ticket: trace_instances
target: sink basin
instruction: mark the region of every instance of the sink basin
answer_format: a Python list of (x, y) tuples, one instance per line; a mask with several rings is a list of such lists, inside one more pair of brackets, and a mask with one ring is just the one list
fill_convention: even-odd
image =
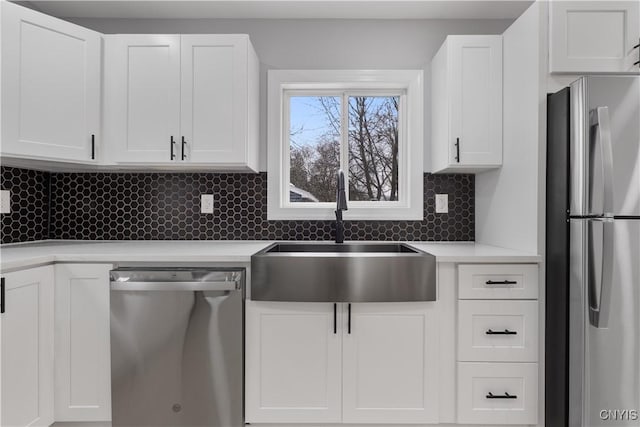
[(258, 301), (337, 302), (379, 302), (432, 301), (436, 300), (436, 265), (434, 256), (401, 243), (334, 243), (289, 242), (272, 244), (251, 258), (251, 299)]
[(277, 243), (265, 249), (265, 253), (419, 253), (421, 252), (405, 244), (389, 243), (372, 244), (370, 243), (345, 243), (341, 244), (329, 243)]

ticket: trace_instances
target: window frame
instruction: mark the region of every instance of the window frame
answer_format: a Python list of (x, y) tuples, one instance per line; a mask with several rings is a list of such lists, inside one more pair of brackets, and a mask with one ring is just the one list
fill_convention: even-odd
[(344, 111), (350, 96), (400, 96), (398, 115), (399, 148), (398, 201), (348, 201), (348, 210), (343, 213), (345, 220), (423, 220), (423, 120), (423, 70), (269, 70), (268, 75), (268, 176), (267, 219), (272, 220), (298, 220), (302, 219), (325, 220), (335, 220), (335, 204), (331, 202), (310, 203), (290, 202), (289, 188), (290, 151), (289, 128), (289, 100), (291, 96), (340, 96), (342, 110), (340, 163), (348, 180), (349, 151), (342, 149), (348, 147), (348, 122), (345, 123)]

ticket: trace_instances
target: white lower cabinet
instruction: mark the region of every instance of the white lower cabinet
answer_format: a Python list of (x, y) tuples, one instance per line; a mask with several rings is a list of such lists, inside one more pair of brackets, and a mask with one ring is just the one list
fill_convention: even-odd
[(0, 316), (0, 367), (1, 397), (0, 425), (13, 427), (26, 426), (48, 426), (53, 423), (54, 379), (54, 339), (53, 321), (54, 299), (53, 266), (47, 266), (3, 274), (4, 300), (4, 311)]
[(458, 273), (457, 372), (457, 423), (462, 424), (505, 425), (538, 424), (538, 343), (539, 339), (538, 264), (459, 264)]
[(246, 307), (246, 421), (252, 423), (437, 423), (437, 336), (436, 303), (361, 303), (357, 304), (307, 303), (273, 303), (248, 301)]
[(538, 360), (538, 301), (466, 300), (460, 300), (459, 304), (458, 319), (459, 328), (458, 339), (458, 360), (465, 361), (534, 362)]
[[(437, 319), (434, 303), (419, 302), (415, 303), (369, 303), (351, 304), (351, 322), (343, 336), (343, 423), (436, 423), (438, 419), (438, 381), (437, 359), (438, 355)], [(347, 311), (346, 315), (348, 321), (348, 307), (345, 303)]]
[(102, 264), (56, 264), (55, 269), (55, 372), (55, 421), (107, 421), (111, 419), (110, 362), (109, 271), (113, 266)]
[(537, 424), (538, 402), (538, 363), (460, 363), (458, 365), (458, 423), (463, 424), (484, 424), (488, 425), (509, 424)]
[(259, 423), (285, 422), (294, 423), (341, 422), (341, 368), (342, 328), (337, 328), (342, 316), (336, 312), (334, 324), (334, 303), (276, 303), (246, 301), (246, 381), (245, 414), (246, 422)]

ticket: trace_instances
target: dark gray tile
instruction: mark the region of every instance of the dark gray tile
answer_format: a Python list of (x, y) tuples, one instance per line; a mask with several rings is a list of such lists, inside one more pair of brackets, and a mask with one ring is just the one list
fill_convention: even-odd
[(25, 242), (48, 239), (49, 234), (49, 194), (49, 185), (50, 173), (11, 167), (2, 167), (0, 171), (1, 180), (0, 184), (1, 190), (11, 190), (11, 212), (7, 214), (0, 214), (1, 228), (1, 243), (7, 243)]
[[(3, 230), (2, 243), (36, 240), (46, 234), (47, 199), (45, 193), (34, 190), (42, 181), (51, 183), (51, 198), (48, 209), (51, 213), (49, 239), (143, 240), (147, 239), (214, 240), (331, 240), (333, 236), (333, 221), (267, 221), (267, 174), (140, 173), (44, 173), (12, 168), (2, 168), (3, 181), (25, 188), (25, 193), (43, 196), (38, 209), (25, 208), (11, 215), (11, 219), (2, 218)], [(391, 240), (474, 241), (474, 175), (438, 175), (424, 174), (424, 221), (345, 221), (345, 238), (349, 240)], [(449, 214), (434, 214), (435, 193), (449, 193)], [(200, 194), (214, 193), (215, 206), (214, 215), (200, 213)], [(29, 212), (36, 212), (45, 217), (35, 222), (28, 220), (35, 215)], [(39, 197), (30, 197), (32, 203)]]

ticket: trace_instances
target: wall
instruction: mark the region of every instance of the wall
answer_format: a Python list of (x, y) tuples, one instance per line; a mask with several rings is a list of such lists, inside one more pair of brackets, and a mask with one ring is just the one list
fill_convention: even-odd
[[(2, 188), (12, 191), (12, 213), (0, 215), (2, 223), (2, 244), (46, 239), (119, 240), (331, 240), (335, 237), (333, 221), (267, 221), (266, 174), (160, 173), (49, 173), (2, 167)], [(424, 174), (424, 200), (433, 200), (436, 193), (449, 193), (449, 214), (435, 214), (433, 203), (424, 204), (424, 221), (345, 221), (345, 240), (426, 241), (450, 240), (455, 241), (470, 241), (474, 239), (474, 177), (470, 175), (438, 175)], [(204, 193), (214, 193), (215, 205), (213, 214), (200, 214), (200, 195)]]
[(501, 34), (512, 21), (508, 20), (324, 20), (215, 19), (69, 19), (78, 24), (107, 34), (115, 33), (248, 33), (261, 61), (261, 85), (260, 132), (262, 144), (260, 154), (260, 170), (266, 172), (266, 75), (269, 69), (423, 69), (425, 74), (425, 98), (424, 119), (425, 129), (424, 172), (431, 171), (430, 156), (430, 61), (448, 34)]
[[(26, 230), (21, 221), (32, 221), (27, 211), (2, 216), (2, 243), (51, 238), (108, 239), (332, 239), (332, 223), (319, 221), (267, 221), (263, 210), (266, 202), (259, 202), (266, 193), (266, 175), (184, 174), (53, 174), (41, 175), (52, 182), (51, 210)], [(448, 34), (500, 34), (506, 29), (512, 20), (241, 20), (219, 19), (173, 20), (127, 19), (71, 19), (76, 23), (106, 33), (249, 33), (261, 61), (261, 170), (266, 170), (266, 75), (268, 69), (423, 69), (425, 73), (425, 172), (430, 171), (430, 61)], [(425, 173), (424, 221), (399, 221), (347, 222), (345, 233), (347, 239), (414, 240), (474, 240), (474, 176), (433, 176)], [(220, 202), (213, 217), (200, 215), (198, 194), (213, 191)], [(448, 192), (451, 213), (434, 215), (433, 208), (435, 192)], [(15, 174), (21, 176), (36, 173), (13, 168), (2, 168), (2, 175)], [(3, 188), (14, 185), (12, 180), (3, 179)], [(241, 196), (230, 196), (230, 188)]]
[(543, 247), (544, 223), (540, 216), (544, 205), (544, 158), (546, 135), (546, 81), (546, 64), (543, 58), (542, 43), (543, 15), (539, 3), (535, 3), (505, 31), (503, 41), (504, 110), (503, 121), (503, 167), (476, 175), (476, 242), (536, 253), (540, 253)]

